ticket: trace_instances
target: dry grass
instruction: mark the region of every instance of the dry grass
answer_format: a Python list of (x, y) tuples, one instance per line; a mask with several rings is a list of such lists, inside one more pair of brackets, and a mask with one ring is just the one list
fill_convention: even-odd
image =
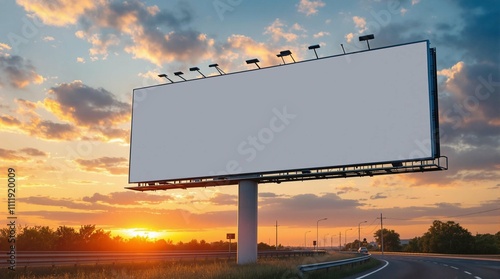
[[(10, 279), (84, 279), (161, 279), (167, 278), (178, 279), (231, 279), (280, 278), (298, 278), (298, 265), (337, 260), (353, 256), (349, 255), (333, 254), (324, 256), (310, 257), (302, 257), (282, 259), (260, 259), (257, 264), (239, 265), (233, 262), (221, 261), (172, 261), (141, 263), (131, 263), (68, 267), (42, 268), (35, 268), (19, 269), (14, 272), (10, 272), (1, 276), (0, 277)], [(317, 272), (308, 278), (331, 278), (332, 273)], [(341, 271), (345, 272), (347, 268)]]

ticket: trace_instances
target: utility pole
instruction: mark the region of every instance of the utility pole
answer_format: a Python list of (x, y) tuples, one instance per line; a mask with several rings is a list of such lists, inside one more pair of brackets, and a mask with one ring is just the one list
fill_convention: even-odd
[(341, 245), (342, 247), (341, 242), (341, 232), (339, 232), (339, 253), (341, 250)]
[(276, 219), (276, 250), (278, 250), (278, 222)]
[(381, 252), (383, 256), (384, 254), (384, 250), (383, 233), (383, 219), (386, 219), (382, 216), (382, 212), (380, 215), (380, 216), (381, 217), (376, 219), (380, 219), (381, 225), (381, 230), (380, 234), (381, 240)]

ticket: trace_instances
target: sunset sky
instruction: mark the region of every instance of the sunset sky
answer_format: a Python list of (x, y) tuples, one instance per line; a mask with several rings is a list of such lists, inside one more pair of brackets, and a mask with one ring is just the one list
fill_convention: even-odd
[(282, 61), (275, 56), (280, 50), (291, 49), (296, 60), (312, 59), (314, 55), (306, 46), (320, 43), (319, 56), (342, 54), (341, 44), (350, 52), (365, 49), (367, 44), (357, 42), (359, 35), (374, 34), (376, 38), (369, 43), (373, 48), (428, 39), (437, 50), (441, 139), (441, 153), (449, 158), (449, 170), (441, 172), (259, 185), (259, 222), (258, 241), (274, 244), (276, 219), (279, 224), (279, 242), (284, 245), (303, 245), (305, 235), (309, 246), (316, 235), (316, 220), (327, 217), (320, 224), (320, 238), (338, 247), (340, 232), (350, 242), (357, 238), (358, 223), (365, 221), (361, 226), (361, 238), (373, 239), (373, 233), (380, 228), (380, 214), (385, 215), (384, 227), (395, 230), (404, 239), (420, 236), (429, 228), (433, 220), (456, 221), (472, 233), (497, 233), (500, 229), (500, 16), (498, 1), (402, 0), (398, 1), (372, 0), (287, 0), (273, 1), (253, 0), (167, 1), (49, 0), (0, 0), (0, 163), (2, 218), (6, 219), (7, 206), (6, 181), (8, 168), (15, 168), (18, 177), (16, 205), (18, 224), (32, 226), (78, 226), (89, 224), (129, 237), (139, 235), (183, 241), (197, 240), (216, 241), (237, 230), (237, 186), (231, 186), (141, 193), (128, 190), (128, 164), (132, 89), (166, 82), (158, 74), (183, 71), (188, 80), (199, 76), (188, 67), (198, 66), (206, 74), (217, 74), (208, 64), (218, 63), (225, 72), (253, 69), (255, 65), (246, 65), (245, 59), (258, 58), (261, 66), (277, 65)]

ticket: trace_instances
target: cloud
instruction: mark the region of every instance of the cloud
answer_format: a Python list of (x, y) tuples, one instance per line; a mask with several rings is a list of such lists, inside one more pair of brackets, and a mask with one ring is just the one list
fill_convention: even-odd
[(52, 0), (48, 1), (42, 0), (16, 0), (17, 4), (23, 7), (28, 13), (33, 13), (42, 20), (43, 24), (58, 26), (64, 26), (69, 24), (73, 24), (77, 21), (79, 17), (87, 11), (94, 9), (102, 1), (86, 0), (78, 1), (78, 4), (71, 0)]
[(377, 199), (386, 199), (387, 197), (387, 195), (385, 195), (382, 193), (377, 193), (374, 195), (370, 196), (370, 199), (374, 200)]
[(189, 28), (189, 24), (193, 18), (191, 9), (185, 2), (177, 8), (175, 12), (161, 10), (156, 6), (148, 6), (138, 1), (130, 1), (126, 2), (113, 2), (86, 13), (81, 17), (79, 23), (84, 28), (76, 33), (77, 37), (85, 39), (93, 45), (90, 51), (91, 56), (95, 57), (99, 55), (105, 58), (109, 47), (117, 45), (122, 41), (126, 43), (124, 49), (135, 58), (147, 60), (159, 66), (164, 63), (176, 61), (194, 62), (210, 56), (214, 41), (201, 32)]
[(22, 6), (29, 12), (33, 13), (41, 19), (45, 24), (58, 26), (77, 25), (79, 29), (75, 34), (78, 38), (83, 39), (92, 44), (89, 50), (90, 60), (106, 59), (111, 48), (118, 47), (133, 55), (134, 58), (143, 59), (160, 66), (164, 63), (169, 63), (174, 61), (195, 62), (205, 58), (210, 57), (214, 41), (201, 32), (191, 29), (189, 25), (193, 18), (193, 12), (187, 2), (180, 3), (173, 11), (161, 10), (156, 6), (149, 6), (137, 0), (127, 1), (99, 1), (85, 0), (76, 5), (71, 1), (67, 0), (50, 1), (32, 0), (18, 0), (18, 4)]
[(329, 36), (330, 34), (330, 33), (325, 31), (321, 31), (315, 34), (313, 34), (313, 37), (316, 38), (320, 38), (325, 36)]
[(90, 197), (87, 196), (82, 198), (82, 201), (93, 203), (104, 203), (112, 205), (139, 205), (158, 204), (174, 199), (170, 196), (149, 194), (142, 192), (136, 192), (128, 191), (126, 192), (113, 192), (109, 194), (105, 195), (95, 193)]
[(288, 27), (278, 18), (271, 24), (271, 25), (265, 28), (265, 30), (264, 34), (270, 35), (273, 41), (277, 42), (283, 39), (287, 42), (291, 42), (295, 41), (298, 37), (298, 35), (294, 33), (285, 31), (284, 28)]
[(357, 16), (353, 16), (352, 19), (355, 25), (358, 29), (360, 34), (367, 30), (366, 24), (366, 19), (362, 17)]
[(49, 140), (73, 140), (81, 138), (79, 130), (75, 127), (66, 123), (58, 123), (48, 120), (43, 120), (36, 114), (26, 121), (22, 121), (15, 117), (4, 115), (0, 117), (0, 130), (15, 132), (21, 132), (37, 138)]
[(87, 35), (82, 31), (77, 31), (75, 34), (78, 38), (85, 39), (93, 45), (89, 50), (89, 54), (92, 60), (96, 60), (100, 58), (102, 59), (106, 59), (108, 55), (108, 50), (110, 47), (118, 45), (121, 42), (115, 34), (91, 34)]
[(86, 62), (84, 58), (80, 57), (77, 57), (76, 60), (79, 64), (80, 63), (84, 64)]
[(21, 152), (27, 154), (25, 155), (40, 157), (46, 157), (47, 155), (47, 153), (38, 149), (34, 148), (24, 148), (20, 150)]
[(110, 92), (102, 88), (93, 88), (86, 85), (79, 81), (75, 81), (71, 83), (64, 83), (52, 88), (48, 91), (49, 98), (46, 98), (43, 103), (44, 107), (58, 117), (59, 119), (87, 127), (99, 126), (104, 127), (109, 127), (117, 123), (122, 123), (128, 121), (130, 116), (130, 108), (129, 104), (120, 101)]
[(8, 50), (6, 51), (11, 50), (11, 48), (8, 44), (2, 43), (0, 41), (0, 51), (6, 50)]
[(359, 188), (348, 186), (340, 186), (342, 187), (337, 187), (337, 191), (338, 190), (336, 194), (339, 195), (349, 193), (355, 192), (359, 192)]
[[(49, 140), (77, 140), (108, 141), (117, 140), (128, 143), (130, 131), (116, 127), (130, 119), (130, 105), (120, 101), (110, 92), (102, 88), (95, 89), (84, 84), (80, 81), (60, 84), (48, 90), (48, 97), (41, 102), (36, 103), (21, 99), (14, 100), (18, 105), (17, 113), (19, 117), (0, 115), (0, 128), (9, 131), (25, 133), (38, 138)], [(57, 122), (42, 119), (36, 112), (37, 108), (44, 109), (51, 113), (62, 122)]]
[(102, 157), (94, 159), (76, 159), (75, 162), (79, 165), (82, 170), (93, 172), (106, 172), (115, 175), (121, 175), (128, 174), (128, 159), (121, 157)]
[[(191, 212), (185, 209), (165, 209), (162, 200), (177, 201), (168, 196), (156, 196), (152, 194), (129, 192), (116, 192), (105, 195), (98, 193), (80, 200), (55, 198), (43, 196), (20, 198), (19, 202), (50, 207), (58, 207), (58, 210), (50, 210), (39, 209), (35, 211), (23, 211), (23, 216), (35, 216), (39, 222), (54, 221), (68, 225), (79, 225), (96, 223), (111, 228), (138, 227), (147, 227), (151, 229), (166, 230), (192, 231), (199, 230), (213, 230), (218, 228), (233, 227), (237, 225), (237, 208), (224, 211), (205, 211)], [(266, 199), (260, 202), (259, 217), (259, 225), (268, 224), (274, 224), (275, 220), (279, 220), (280, 225), (290, 227), (309, 227), (316, 224), (317, 219), (325, 217), (329, 219), (321, 223), (324, 227), (352, 227), (352, 220), (369, 220), (366, 230), (370, 227), (375, 231), (380, 220), (376, 219), (382, 211), (391, 227), (397, 230), (409, 224), (430, 224), (433, 220), (446, 218), (472, 224), (491, 224), (498, 213), (492, 209), (498, 208), (499, 199), (490, 200), (473, 207), (466, 208), (461, 204), (440, 203), (407, 207), (392, 207), (363, 209), (358, 201), (341, 199), (334, 194), (315, 195), (309, 194)], [(410, 237), (416, 236), (412, 230)]]
[(80, 136), (78, 129), (71, 125), (66, 123), (58, 123), (48, 120), (43, 120), (39, 118), (35, 118), (27, 122), (22, 124), (20, 128), (25, 131), (32, 136), (39, 137), (44, 139), (53, 140), (73, 140), (79, 138)]
[(351, 32), (351, 33), (346, 34), (345, 37), (346, 41), (349, 43), (351, 42), (355, 35), (355, 34)]
[(24, 88), (30, 84), (39, 84), (43, 82), (43, 77), (37, 73), (35, 68), (29, 60), (25, 60), (23, 57), (16, 55), (10, 56), (12, 55), (4, 54), (0, 53), (0, 86), (5, 83), (8, 83), (11, 87), (21, 89), (19, 88)]
[(49, 41), (53, 41), (56, 39), (54, 37), (50, 36), (45, 36), (43, 39), (43, 41), (47, 42)]
[(0, 148), (0, 157), (2, 160), (3, 161), (12, 161), (19, 162), (28, 161), (29, 159), (23, 156), (18, 155), (16, 151)]
[(278, 49), (270, 47), (264, 43), (258, 42), (251, 38), (243, 35), (231, 35), (227, 40), (220, 48), (219, 53), (217, 52), (218, 62), (225, 71), (236, 70), (232, 68), (235, 64), (244, 66), (240, 61), (256, 57), (261, 61), (260, 66), (275, 65), (278, 61), (276, 55), (279, 51)]
[(0, 127), (16, 127), (21, 125), (21, 121), (14, 117), (9, 115), (2, 115), (4, 116), (0, 116)]
[(324, 2), (320, 1), (300, 0), (301, 1), (297, 4), (298, 12), (306, 14), (308, 16), (316, 14), (319, 10), (319, 8), (324, 7), (326, 4)]
[(30, 204), (65, 208), (75, 210), (86, 210), (90, 212), (95, 211), (99, 211), (111, 209), (112, 207), (106, 205), (83, 202), (76, 201), (72, 199), (64, 199), (54, 198), (46, 196), (30, 196), (32, 197), (19, 198), (17, 201)]
[(275, 198), (279, 196), (275, 193), (269, 192), (262, 192), (258, 194), (259, 197), (264, 198)]
[(237, 195), (225, 194), (221, 193), (217, 193), (215, 196), (209, 199), (209, 202), (215, 205), (237, 205), (238, 197)]

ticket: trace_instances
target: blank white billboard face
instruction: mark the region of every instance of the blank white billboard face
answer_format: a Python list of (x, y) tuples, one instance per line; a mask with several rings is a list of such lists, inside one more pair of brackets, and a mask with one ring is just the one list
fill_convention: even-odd
[(320, 59), (285, 65), (134, 90), (129, 183), (207, 177), (229, 174), (245, 174), (304, 169), (428, 158), (433, 158), (429, 84), (429, 56), (428, 41)]

